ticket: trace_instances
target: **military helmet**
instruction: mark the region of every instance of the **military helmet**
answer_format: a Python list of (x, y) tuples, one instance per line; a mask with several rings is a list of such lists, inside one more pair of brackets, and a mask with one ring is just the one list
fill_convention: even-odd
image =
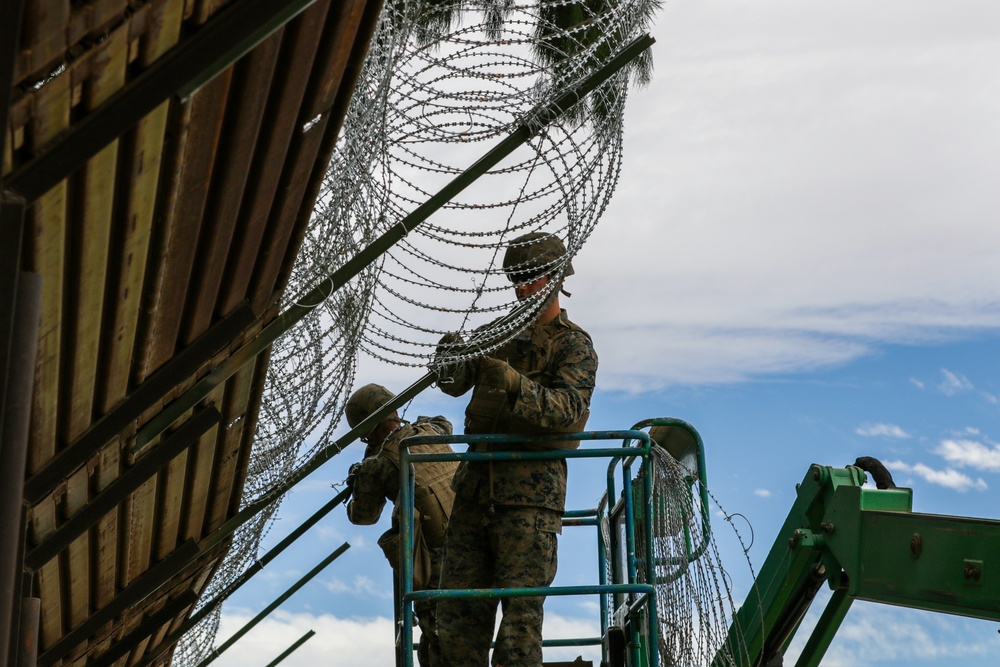
[(394, 397), (394, 394), (384, 387), (373, 383), (364, 386), (354, 392), (347, 402), (345, 410), (349, 426), (353, 429), (387, 402)]
[[(515, 283), (530, 282), (542, 276), (553, 272), (567, 253), (565, 245), (557, 236), (543, 232), (530, 232), (514, 239), (509, 243), (503, 261), (503, 268), (509, 279)], [(574, 271), (571, 262), (566, 261), (563, 277), (573, 275)]]

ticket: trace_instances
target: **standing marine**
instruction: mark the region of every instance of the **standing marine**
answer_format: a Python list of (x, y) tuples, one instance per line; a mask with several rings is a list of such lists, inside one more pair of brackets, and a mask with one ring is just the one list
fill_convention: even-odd
[[(391, 527), (377, 540), (398, 578), (401, 573), (399, 511), (398, 498), (400, 487), (400, 441), (410, 436), (452, 435), (452, 424), (443, 417), (420, 417), (413, 423), (402, 421), (395, 410), (360, 439), (368, 444), (363, 460), (351, 466), (347, 484), (353, 493), (347, 507), (348, 518), (355, 525), (371, 525), (378, 521), (387, 499), (394, 504)], [(458, 462), (422, 462), (414, 465), (415, 498), (413, 590), (437, 589), (441, 571), (445, 530), (455, 497), (451, 484)], [(421, 633), (418, 649), (418, 660), (421, 667), (437, 667), (440, 663), (434, 601), (416, 601), (414, 607)], [(346, 415), (349, 425), (354, 428), (394, 397), (390, 391), (378, 384), (368, 384), (354, 392), (346, 404)], [(449, 453), (453, 451), (448, 444), (413, 446), (413, 453)]]
[[(514, 239), (506, 250), (503, 266), (520, 302), (550, 287), (548, 300), (533, 327), (485, 357), (451, 363), (446, 352), (462, 343), (455, 335), (446, 336), (438, 350), (439, 388), (456, 397), (473, 390), (466, 412), (465, 434), (498, 433), (532, 435), (575, 433), (585, 428), (599, 363), (589, 335), (569, 319), (559, 303), (560, 284), (552, 286), (567, 252), (560, 238), (537, 231)], [(557, 536), (561, 531), (566, 492), (567, 468), (565, 459), (463, 462), (454, 477), (455, 502), (447, 530), (441, 588), (548, 587), (557, 570)], [(495, 625), (497, 599), (444, 599), (438, 603), (438, 629), (444, 666), (453, 667), (485, 667), (489, 662), (489, 651)], [(542, 663), (543, 597), (519, 597), (502, 600), (502, 615), (492, 659), (493, 667), (539, 667)], [(580, 443), (561, 441), (530, 446), (534, 449), (567, 449)], [(513, 451), (529, 448), (525, 444), (499, 443), (493, 449)], [(478, 446), (470, 451), (489, 451), (489, 446)], [(574, 274), (567, 262), (563, 276)]]

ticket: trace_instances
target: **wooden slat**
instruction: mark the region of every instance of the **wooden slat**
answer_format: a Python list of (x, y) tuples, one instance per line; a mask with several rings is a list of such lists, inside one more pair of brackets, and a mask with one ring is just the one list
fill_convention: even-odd
[[(148, 252), (160, 173), (162, 149), (170, 102), (165, 102), (140, 121), (131, 134), (131, 148), (123, 166), (128, 184), (128, 202), (126, 207), (119, 272), (110, 321), (110, 345), (100, 410), (103, 415), (125, 396), (128, 390)], [(183, 0), (172, 0), (152, 7), (147, 18), (149, 30), (142, 42), (141, 62), (149, 64), (177, 42), (183, 13)]]
[[(183, 539), (200, 540), (203, 536), (208, 505), (209, 492), (215, 472), (217, 445), (219, 438), (219, 425), (209, 428), (196, 444), (189, 448), (189, 465), (188, 476), (191, 481), (189, 487), (181, 530)], [(210, 394), (206, 401), (218, 405), (222, 404), (224, 387), (219, 387)]]
[[(207, 211), (204, 236), (194, 272), (201, 277), (192, 290), (191, 305), (181, 336), (181, 343), (187, 345), (209, 328), (216, 313), (216, 302), (221, 286), (240, 209), (266, 106), (269, 86), (274, 73), (282, 39), (281, 30), (262, 43), (236, 65), (230, 92), (232, 103), (227, 106), (226, 133), (221, 139)], [(231, 311), (222, 309), (217, 313), (223, 317)]]
[(21, 49), (27, 57), (27, 72), (43, 74), (42, 70), (49, 69), (62, 58), (66, 43), (66, 33), (70, 7), (70, 0), (48, 0), (44, 2), (37, 0), (25, 2)]
[[(59, 411), (59, 377), (63, 319), (63, 285), (64, 275), (67, 184), (64, 180), (42, 196), (31, 208), (31, 270), (43, 275), (42, 299), (32, 412), (31, 441), (28, 466), (29, 474), (36, 471), (55, 454), (57, 446), (57, 426)], [(36, 91), (36, 115), (33, 120), (31, 130), (33, 146), (39, 148), (69, 126), (70, 108), (70, 78), (67, 71)]]
[(154, 476), (136, 490), (124, 503), (124, 519), (120, 539), (123, 552), (121, 560), (124, 568), (119, 571), (119, 585), (123, 588), (128, 586), (134, 579), (147, 571), (151, 562), (153, 541), (156, 529), (154, 525), (158, 476)]
[[(37, 570), (37, 585), (41, 602), (40, 625), (40, 647), (44, 650), (56, 642), (63, 634), (63, 613), (59, 558), (55, 558)], [(53, 499), (47, 499), (32, 508), (31, 527), (35, 543), (40, 543), (56, 531), (56, 508)]]
[(214, 476), (207, 529), (210, 533), (223, 524), (229, 517), (241, 449), (244, 423), (253, 380), (255, 376), (256, 363), (249, 363), (234, 376), (227, 385), (226, 397), (223, 406), (223, 431), (220, 435), (220, 450)]
[(269, 227), (270, 233), (262, 250), (255, 270), (251, 287), (251, 308), (256, 312), (265, 312), (281, 296), (274, 290), (279, 273), (285, 266), (286, 256), (292, 236), (301, 239), (301, 234), (297, 234), (297, 222), (304, 226), (309, 219), (300, 219), (298, 214), (319, 152), (329, 116), (325, 115), (306, 132), (295, 137), (283, 177), (284, 187), (280, 188)]
[(317, 65), (313, 77), (315, 83), (304, 103), (302, 118), (311, 119), (329, 110), (335, 101), (341, 86), (346, 68), (355, 45), (368, 0), (346, 0), (331, 5), (327, 21), (327, 29), (317, 57)]
[[(68, 546), (66, 557), (68, 561), (68, 584), (65, 594), (68, 601), (68, 628), (74, 628), (84, 622), (90, 615), (91, 569), (90, 552), (90, 532), (83, 534)], [(89, 501), (89, 472), (85, 467), (75, 473), (67, 480), (66, 509), (66, 516), (75, 516)]]
[[(273, 81), (265, 124), (267, 130), (260, 135), (261, 144), (255, 156), (254, 177), (241, 213), (240, 227), (242, 231), (233, 244), (238, 250), (227, 269), (229, 279), (220, 301), (218, 312), (228, 312), (247, 295), (261, 245), (265, 237), (282, 171), (274, 166), (285, 163), (290, 142), (298, 129), (299, 112), (309, 78), (317, 41), (321, 35), (330, 0), (319, 0), (288, 24), (278, 68), (281, 74)], [(273, 229), (269, 236), (276, 236)]]
[(161, 218), (167, 223), (158, 259), (158, 269), (152, 285), (154, 301), (150, 308), (151, 324), (148, 328), (136, 374), (136, 381), (140, 382), (170, 359), (177, 348), (177, 340), (192, 274), (210, 181), (222, 126), (227, 95), (232, 71), (228, 70), (201, 88), (190, 100), (188, 130), (173, 158), (178, 161), (178, 179), (166, 196), (169, 201)]
[(122, 20), (127, 6), (127, 0), (90, 0), (85, 4), (73, 2), (69, 24), (67, 42), (72, 45), (78, 44), (86, 36), (105, 33), (111, 27)]
[[(74, 248), (77, 254), (74, 279), (70, 283), (72, 291), (71, 305), (74, 343), (69, 348), (70, 381), (66, 437), (71, 442), (81, 435), (92, 422), (98, 357), (108, 260), (108, 248), (113, 210), (118, 149), (118, 141), (114, 141), (87, 163), (80, 173), (76, 185), (81, 193), (79, 206), (81, 216), (73, 227)], [(85, 89), (83, 106), (91, 112), (124, 85), (128, 50), (128, 30), (118, 30), (108, 36), (92, 59), (91, 76)]]
[[(96, 526), (96, 552), (94, 596), (94, 606), (99, 609), (108, 605), (116, 594), (119, 548), (118, 550), (120, 508), (116, 508), (103, 517)], [(95, 489), (97, 493), (103, 492), (108, 486), (118, 478), (120, 462), (120, 448), (116, 442), (101, 450), (96, 474)]]
[(232, 0), (198, 0), (193, 16), (198, 23), (203, 23), (214, 14), (222, 7), (229, 3)]
[(185, 450), (168, 464), (162, 475), (163, 496), (160, 503), (162, 509), (157, 528), (156, 551), (156, 559), (161, 560), (177, 547), (182, 511), (186, 489), (187, 468), (189, 453)]

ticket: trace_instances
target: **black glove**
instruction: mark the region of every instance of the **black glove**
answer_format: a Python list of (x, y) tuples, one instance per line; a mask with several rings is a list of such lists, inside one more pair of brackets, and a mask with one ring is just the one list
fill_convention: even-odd
[(432, 365), (437, 372), (439, 378), (446, 378), (455, 374), (455, 366), (459, 363), (455, 359), (455, 352), (464, 345), (464, 340), (458, 333), (447, 333), (440, 340), (435, 351), (435, 355)]
[(362, 462), (356, 462), (350, 466), (347, 477), (346, 484), (348, 490), (353, 490), (353, 488), (358, 472), (362, 466)]

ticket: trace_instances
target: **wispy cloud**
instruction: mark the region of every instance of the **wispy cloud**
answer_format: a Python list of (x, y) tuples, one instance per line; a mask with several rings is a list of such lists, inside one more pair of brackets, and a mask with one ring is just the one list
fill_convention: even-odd
[(340, 595), (349, 595), (359, 597), (365, 597), (392, 598), (392, 590), (387, 591), (383, 588), (378, 587), (373, 580), (366, 576), (357, 574), (349, 584), (338, 578), (334, 578), (323, 582), (323, 585), (332, 593)]
[(859, 435), (867, 437), (882, 437), (902, 439), (907, 439), (913, 437), (898, 425), (886, 423), (865, 423), (856, 428), (855, 432)]
[[(857, 665), (925, 663), (930, 660), (945, 660), (941, 664), (975, 664), (968, 659), (978, 656), (983, 659), (995, 653), (995, 646), (990, 636), (976, 631), (981, 629), (982, 621), (939, 615), (932, 615), (916, 610), (895, 608), (869, 604), (855, 604), (837, 633), (837, 639), (823, 660), (823, 666), (844, 667)], [(786, 657), (786, 665), (794, 662), (808, 637), (808, 633), (799, 632)], [(808, 628), (819, 617), (823, 604), (814, 604), (804, 624)], [(981, 636), (979, 641), (969, 639)]]
[(925, 387), (925, 383), (917, 378), (913, 377), (911, 377), (909, 381), (915, 386), (920, 389), (924, 389)]
[(948, 396), (953, 396), (959, 393), (972, 390), (974, 386), (970, 380), (963, 375), (955, 373), (947, 369), (942, 368), (941, 370), (944, 377), (942, 383), (938, 385), (938, 389), (944, 394)]
[(962, 439), (947, 439), (942, 440), (935, 452), (951, 464), (961, 467), (967, 467), (982, 471), (993, 472), (1000, 472), (1000, 445), (993, 443), (985, 444), (976, 440)]
[[(278, 611), (263, 621), (246, 637), (221, 656), (215, 664), (221, 667), (240, 667), (258, 664), (276, 657), (296, 639), (310, 630), (315, 630), (316, 634), (283, 662), (282, 667), (309, 667), (334, 663), (340, 667), (383, 667), (394, 663), (393, 620), (382, 616), (367, 618), (353, 616), (347, 607), (336, 613), (313, 614)], [(599, 635), (599, 613), (585, 619), (545, 613), (543, 634), (550, 638), (575, 638)], [(545, 659), (569, 661), (582, 654), (586, 660), (600, 661), (599, 647), (546, 648)], [(218, 638), (226, 639), (251, 619), (252, 615), (244, 610), (223, 613)], [(415, 638), (420, 631), (415, 628)]]
[(899, 461), (885, 462), (886, 467), (893, 473), (901, 472), (916, 475), (929, 483), (937, 485), (963, 493), (970, 490), (985, 491), (988, 487), (987, 483), (981, 478), (973, 479), (967, 475), (951, 468), (947, 468), (943, 470), (937, 470), (923, 463), (909, 464)]
[(768, 498), (772, 496), (772, 492), (768, 489), (758, 488), (753, 491), (754, 495), (763, 498)]

